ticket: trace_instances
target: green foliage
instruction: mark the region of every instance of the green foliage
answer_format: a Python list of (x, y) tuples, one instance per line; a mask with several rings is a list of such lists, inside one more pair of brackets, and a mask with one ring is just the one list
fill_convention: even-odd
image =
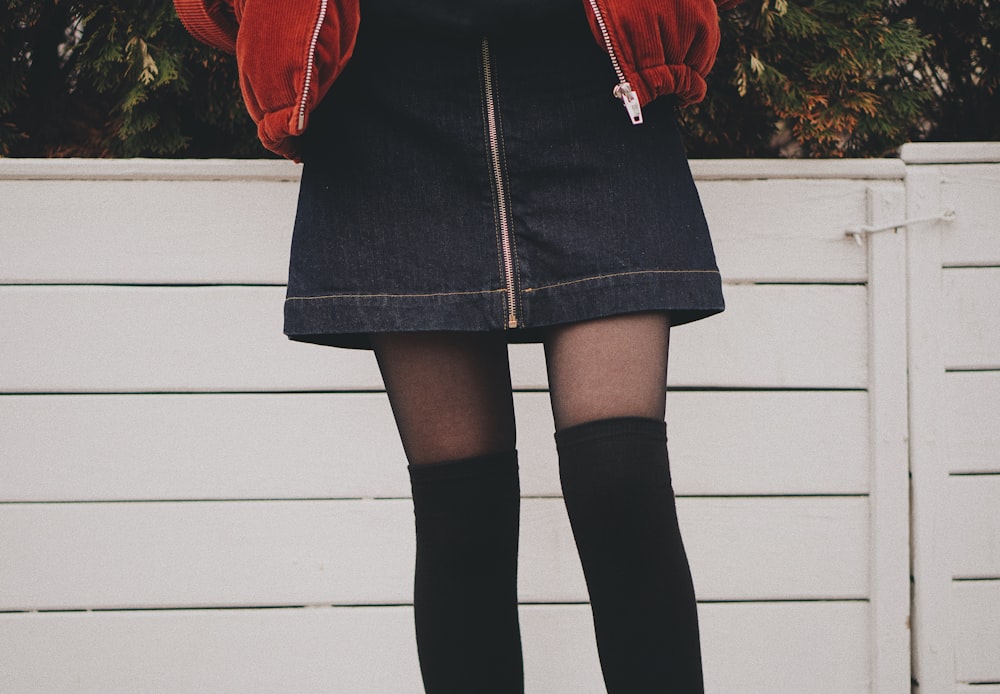
[(685, 115), (692, 153), (703, 155), (772, 156), (776, 154), (813, 156), (878, 155), (888, 152), (910, 137), (930, 98), (930, 92), (911, 75), (913, 59), (931, 43), (910, 20), (889, 20), (882, 0), (802, 0), (750, 0), (723, 18), (725, 38), (706, 101)]
[(1000, 140), (1000, 2), (996, 0), (921, 0), (921, 2), (895, 2), (889, 13), (892, 18), (910, 21), (931, 40), (916, 57), (911, 72), (914, 79), (931, 93), (931, 100), (918, 134), (932, 140)]
[[(724, 40), (706, 101), (682, 113), (692, 156), (881, 156), (908, 139), (1000, 139), (1000, 57), (995, 49), (1000, 39), (1000, 0), (747, 0), (735, 10), (722, 15)], [(267, 156), (240, 101), (234, 59), (192, 40), (177, 20), (171, 1), (7, 0), (0, 10), (0, 156)]]
[(234, 59), (195, 42), (176, 19), (171, 0), (102, 3), (60, 0), (8, 0), (0, 26), (0, 54), (8, 60), (0, 69), (0, 154), (8, 156), (267, 156), (256, 140), (254, 128), (240, 102)]

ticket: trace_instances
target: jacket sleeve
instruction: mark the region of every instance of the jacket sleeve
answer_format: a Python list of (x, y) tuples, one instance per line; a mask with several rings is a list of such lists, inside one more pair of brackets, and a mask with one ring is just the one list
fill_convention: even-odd
[(257, 128), (259, 139), (266, 148), (289, 159), (298, 160), (298, 137), (306, 128), (309, 115), (326, 93), (352, 54), (359, 24), (358, 0), (187, 0), (174, 0), (178, 15), (185, 26), (195, 38), (236, 55), (241, 90), (246, 107)]
[(194, 38), (213, 47), (231, 54), (236, 53), (236, 40), (238, 29), (232, 0), (174, 0), (175, 10), (183, 25)]
[[(604, 20), (626, 79), (637, 93), (640, 103), (644, 105), (663, 95), (674, 94), (682, 105), (698, 102), (704, 98), (707, 86), (705, 78), (713, 66), (721, 38), (717, 3), (734, 0), (600, 0)], [(593, 12), (587, 12), (596, 39), (600, 41), (600, 31)]]
[(297, 137), (305, 131), (310, 113), (322, 99), (353, 53), (359, 22), (358, 0), (236, 0), (236, 14), (240, 27), (236, 48), (241, 88), (248, 111), (258, 127), (258, 135), (265, 148), (291, 159), (298, 160)]

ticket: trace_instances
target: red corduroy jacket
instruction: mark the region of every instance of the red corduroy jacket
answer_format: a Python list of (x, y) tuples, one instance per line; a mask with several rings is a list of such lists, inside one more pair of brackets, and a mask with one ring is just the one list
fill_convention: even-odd
[[(283, 156), (297, 161), (297, 137), (305, 130), (310, 115), (344, 67), (353, 52), (359, 24), (359, 0), (174, 0), (178, 16), (191, 34), (202, 41), (237, 56), (242, 94), (263, 146)], [(682, 104), (700, 101), (706, 93), (705, 77), (714, 63), (720, 40), (718, 11), (738, 4), (742, 0), (582, 0), (596, 40), (609, 54), (619, 79), (613, 93), (623, 101), (633, 122), (641, 124), (641, 106), (662, 95), (675, 94)]]

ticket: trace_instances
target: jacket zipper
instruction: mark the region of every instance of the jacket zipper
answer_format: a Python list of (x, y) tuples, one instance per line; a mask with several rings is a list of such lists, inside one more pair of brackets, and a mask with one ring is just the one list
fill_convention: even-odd
[(307, 58), (303, 88), (298, 107), (297, 131), (300, 135), (304, 131), (307, 109), (307, 103), (311, 88), (315, 66), (316, 50), (321, 28), (326, 16), (328, 5), (328, 0), (320, 0), (319, 13), (312, 31)]
[(619, 82), (613, 89), (613, 95), (622, 101), (633, 124), (637, 125), (643, 123), (643, 118), (640, 103), (637, 94), (627, 80), (622, 69), (601, 9), (598, 0), (588, 0), (601, 34)]
[(513, 242), (509, 209), (507, 203), (507, 194), (501, 166), (499, 131), (490, 52), (488, 40), (484, 38), (482, 44), (483, 71), (489, 151), (496, 189), (500, 238), (504, 280), (507, 296), (507, 328), (514, 328), (518, 327), (516, 284), (515, 280)]

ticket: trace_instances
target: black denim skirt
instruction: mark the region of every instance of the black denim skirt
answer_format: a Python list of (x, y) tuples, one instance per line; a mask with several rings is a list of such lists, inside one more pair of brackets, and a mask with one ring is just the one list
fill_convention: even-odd
[(292, 242), (284, 331), (293, 340), (367, 349), (370, 333), (409, 331), (500, 331), (509, 342), (540, 341), (546, 327), (631, 312), (666, 311), (677, 326), (724, 310), (721, 284), (707, 225), (680, 138), (672, 101), (662, 98), (643, 108), (644, 124), (633, 126), (622, 103), (611, 94), (617, 79), (611, 61), (590, 33), (582, 2), (574, 0), (520, 21), (497, 21), (491, 26), (423, 26), (397, 13), (378, 13), (377, 2), (362, 3), (362, 22), (355, 55), (311, 119), (302, 146), (304, 166)]

